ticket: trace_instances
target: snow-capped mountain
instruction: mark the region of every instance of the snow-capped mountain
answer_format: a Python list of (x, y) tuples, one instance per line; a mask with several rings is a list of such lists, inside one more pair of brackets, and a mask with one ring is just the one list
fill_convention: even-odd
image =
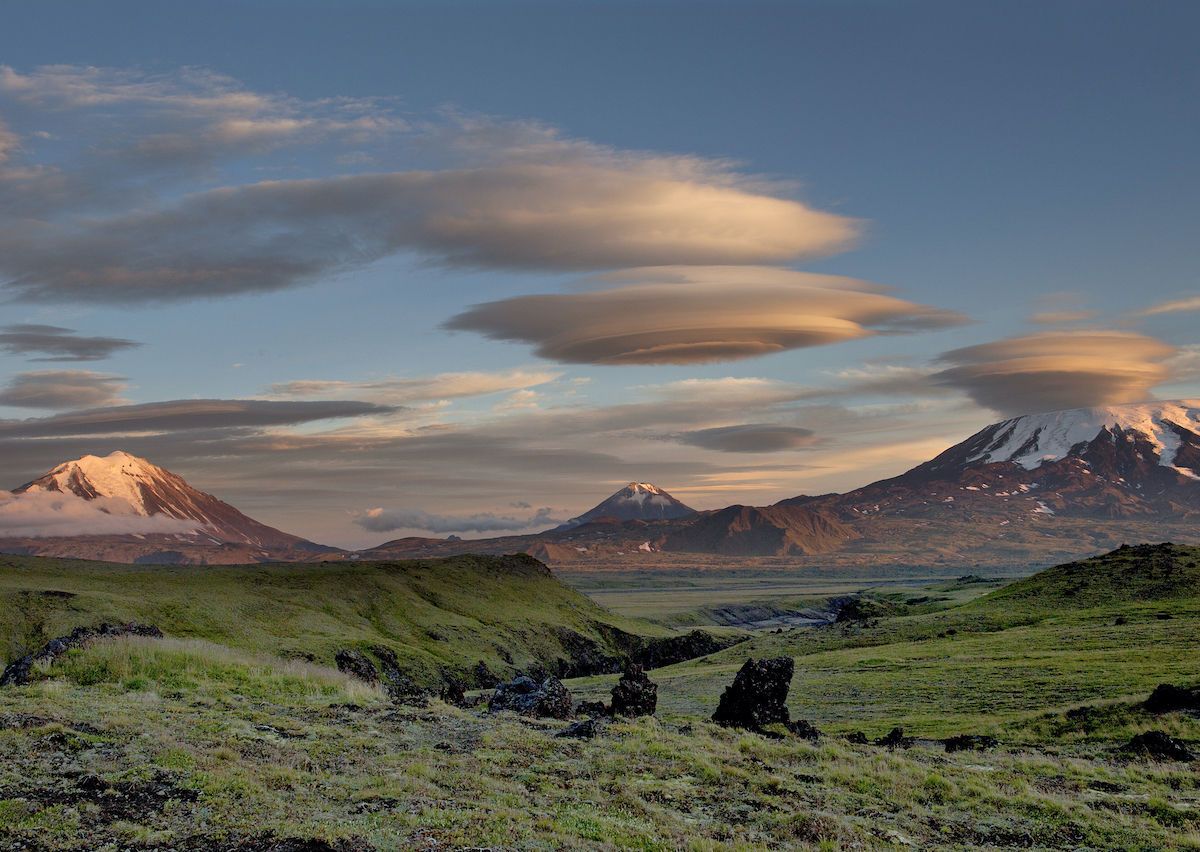
[[(227, 556), (245, 561), (291, 558), (297, 553), (324, 552), (332, 550), (258, 522), (216, 497), (192, 487), (182, 477), (137, 456), (118, 451), (105, 456), (87, 455), (58, 465), (44, 475), (15, 489), (12, 495), (34, 497), (56, 493), (70, 495), (98, 508), (91, 515), (116, 519), (102, 531), (83, 523), (75, 534), (67, 524), (53, 533), (25, 534), (20, 543), (5, 539), (0, 548), (10, 551), (138, 561), (162, 553), (167, 561), (230, 561), (207, 558), (216, 555), (214, 548), (228, 551)], [(158, 519), (172, 519), (183, 523), (151, 523)], [(188, 556), (199, 548), (202, 558)], [(71, 517), (85, 517), (76, 509)]]
[(631, 482), (590, 510), (565, 522), (553, 531), (560, 532), (573, 529), (585, 524), (603, 519), (622, 521), (640, 520), (645, 521), (673, 520), (694, 515), (695, 511), (653, 484), (644, 482)]
[(1126, 464), (1151, 460), (1158, 466), (1190, 479), (1200, 480), (1200, 400), (1173, 401), (1065, 410), (1043, 414), (1022, 416), (991, 425), (917, 469), (927, 473), (1009, 462), (1029, 471), (1071, 457), (1086, 461), (1123, 456)]

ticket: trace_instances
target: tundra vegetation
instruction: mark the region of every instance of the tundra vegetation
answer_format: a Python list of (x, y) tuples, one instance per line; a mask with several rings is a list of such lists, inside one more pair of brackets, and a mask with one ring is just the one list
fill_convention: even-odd
[[(1127, 548), (970, 596), (875, 594), (846, 619), (815, 627), (774, 628), (694, 659), (643, 671), (657, 687), (655, 715), (606, 714), (617, 672), (562, 681), (603, 723), (562, 737), (578, 721), (485, 711), (490, 689), (468, 692), (465, 708), (433, 696), (399, 704), (384, 686), (335, 669), (339, 649), (388, 646), (416, 682), (469, 672), (481, 659), (501, 680), (533, 668), (544, 683), (568, 653), (619, 655), (674, 636), (665, 627), (603, 610), (524, 561), (455, 560), (414, 564), (294, 566), (294, 585), (277, 580), (274, 567), (191, 569), (182, 581), (166, 570), (12, 558), (0, 572), (8, 660), (78, 626), (131, 620), (158, 627), (165, 636), (102, 635), (32, 665), (26, 683), (0, 688), (0, 848), (260, 850), (504, 848), (766, 849), (771, 848), (1200, 848), (1200, 777), (1190, 757), (1200, 749), (1196, 685), (1200, 680), (1200, 548), (1165, 546)], [(772, 677), (793, 668), (785, 710), (761, 716), (753, 729), (710, 719), (748, 659), (791, 661), (758, 667)], [(495, 608), (464, 611), (480, 588), (497, 595)]]

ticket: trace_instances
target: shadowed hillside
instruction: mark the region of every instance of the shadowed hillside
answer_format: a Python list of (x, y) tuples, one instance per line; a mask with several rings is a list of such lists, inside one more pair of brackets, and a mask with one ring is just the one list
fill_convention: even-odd
[(1200, 547), (1164, 543), (1122, 547), (1106, 554), (1053, 567), (991, 593), (978, 601), (976, 606), (994, 608), (998, 607), (1087, 608), (1119, 604), (1194, 597), (1200, 595)]
[(677, 635), (662, 626), (614, 615), (558, 581), (545, 566), (528, 556), (472, 556), (404, 562), (367, 562), (209, 567), (138, 566), (27, 557), (0, 557), (0, 632), (8, 660), (79, 625), (132, 621), (154, 624), (171, 636), (203, 639), (242, 649), (331, 664), (338, 649), (384, 647), (396, 653), (406, 674), (422, 685), (436, 684), (451, 675), (475, 684), (480, 660), (497, 676), (537, 664), (565, 675), (616, 669), (623, 657), (664, 650), (663, 641)]

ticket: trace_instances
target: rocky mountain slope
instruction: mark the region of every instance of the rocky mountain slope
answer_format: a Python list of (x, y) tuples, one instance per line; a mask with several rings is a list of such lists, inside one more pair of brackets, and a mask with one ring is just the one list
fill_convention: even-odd
[(144, 459), (118, 451), (102, 457), (90, 455), (62, 463), (40, 477), (13, 490), (16, 495), (59, 494), (91, 503), (117, 518), (156, 519), (163, 518), (181, 521), (168, 532), (154, 532), (154, 527), (129, 524), (130, 529), (148, 529), (144, 532), (41, 536), (27, 535), (0, 539), (0, 552), (132, 562), (229, 563), (283, 559), (307, 559), (337, 551), (256, 521), (225, 502), (188, 484), (183, 478)]

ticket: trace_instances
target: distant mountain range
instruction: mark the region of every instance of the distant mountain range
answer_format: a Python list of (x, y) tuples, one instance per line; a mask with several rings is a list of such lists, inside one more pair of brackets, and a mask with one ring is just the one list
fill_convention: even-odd
[(1131, 542), (1165, 540), (1200, 543), (1200, 401), (1176, 401), (1069, 410), (1014, 418), (993, 424), (905, 474), (841, 494), (794, 497), (766, 507), (736, 505), (670, 520), (595, 521), (536, 535), (446, 544), (433, 539), (412, 538), (386, 543), (371, 551), (396, 556), (424, 553), (526, 551), (557, 565), (619, 564), (636, 554), (725, 557), (753, 557), (784, 564), (818, 565), (1049, 564)]
[(992, 425), (906, 473), (846, 493), (794, 497), (766, 507), (740, 506), (697, 512), (653, 484), (634, 481), (580, 516), (544, 533), (479, 540), (403, 537), (354, 554), (317, 544), (257, 522), (217, 498), (194, 489), (175, 474), (126, 453), (72, 460), (18, 489), (16, 493), (59, 492), (87, 500), (118, 500), (139, 517), (175, 519), (195, 526), (174, 533), (0, 538), (0, 552), (130, 561), (215, 563), (332, 558), (402, 558), (467, 553), (528, 553), (557, 566), (595, 567), (737, 557), (791, 565), (1046, 564), (1136, 541), (1165, 540), (1200, 543), (1200, 401), (1175, 401), (1071, 410), (1013, 418)]

